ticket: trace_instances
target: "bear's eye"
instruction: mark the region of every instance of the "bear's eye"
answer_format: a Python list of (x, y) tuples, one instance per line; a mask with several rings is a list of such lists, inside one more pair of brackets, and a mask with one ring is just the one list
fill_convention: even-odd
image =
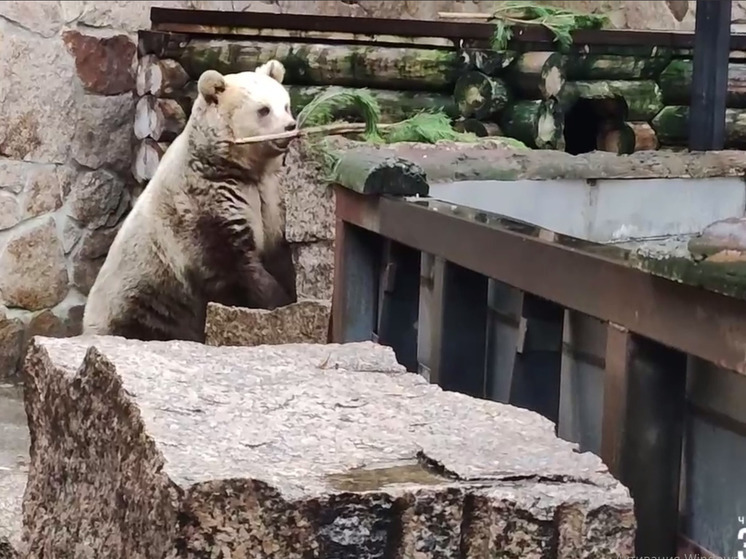
[(260, 117), (264, 117), (268, 115), (270, 112), (270, 108), (267, 106), (263, 106), (257, 111)]

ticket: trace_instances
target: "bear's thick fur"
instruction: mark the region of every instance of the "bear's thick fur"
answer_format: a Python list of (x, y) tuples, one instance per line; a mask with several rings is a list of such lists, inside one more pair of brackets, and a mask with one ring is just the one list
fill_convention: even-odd
[(289, 248), (284, 237), (284, 207), (278, 177), (289, 141), (285, 140), (238, 145), (231, 142), (238, 138), (277, 133), (296, 128), (288, 94), (282, 83), (286, 69), (275, 59), (251, 72), (223, 75), (211, 69), (203, 73), (198, 82), (198, 95), (185, 128), (168, 149), (157, 170), (121, 226), (87, 299), (83, 322), (84, 334), (113, 335), (142, 340), (181, 340), (204, 341), (206, 304), (211, 301), (227, 305), (272, 309), (296, 300), (294, 272)]

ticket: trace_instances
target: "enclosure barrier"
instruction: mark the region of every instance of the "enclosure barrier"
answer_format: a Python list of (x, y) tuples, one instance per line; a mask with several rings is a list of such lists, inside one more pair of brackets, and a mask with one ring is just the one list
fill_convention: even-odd
[[(736, 554), (745, 501), (740, 472), (741, 457), (746, 456), (746, 414), (739, 409), (746, 391), (746, 289), (732, 262), (700, 262), (654, 255), (661, 247), (650, 241), (640, 243), (654, 257), (637, 259), (631, 246), (584, 241), (504, 217), (427, 196), (432, 190), (409, 162), (384, 154), (356, 159), (352, 153), (342, 158), (336, 178), (336, 240), (332, 338), (338, 343), (371, 339), (393, 347), (400, 363), (445, 388), (532, 409), (555, 421), (559, 436), (579, 443), (581, 450), (598, 453), (614, 475), (629, 487), (636, 502), (638, 556), (661, 556), (698, 552), (703, 557)], [(702, 178), (698, 183), (714, 197), (725, 180), (743, 199), (743, 179)], [(419, 158), (436, 171), (455, 163), (440, 151)], [(695, 182), (658, 182), (663, 188), (698, 188)], [(460, 187), (464, 197), (473, 196), (480, 183), (476, 181)], [(457, 177), (474, 159), (461, 153), (462, 168), (446, 171)], [(676, 235), (659, 242), (675, 242)], [(396, 173), (397, 164), (408, 170)]]

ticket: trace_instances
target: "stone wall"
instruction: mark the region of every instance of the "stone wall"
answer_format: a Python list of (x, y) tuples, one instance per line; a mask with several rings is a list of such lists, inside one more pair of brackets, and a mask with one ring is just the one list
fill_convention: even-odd
[[(156, 5), (210, 9), (239, 9), (291, 13), (319, 13), (354, 16), (436, 18), (438, 10), (465, 11), (488, 11), (490, 2), (465, 1), (331, 0), (314, 2), (289, 0), (221, 1), (24, 1), (0, 1), (0, 378), (12, 375), (28, 334), (75, 335), (79, 330), (84, 300), (117, 229), (130, 206), (133, 183), (131, 168), (137, 31), (149, 27), (149, 7)], [(574, 7), (606, 11), (617, 27), (692, 28), (692, 7), (679, 23), (665, 3), (608, 1), (563, 2)], [(744, 16), (740, 1), (734, 9), (735, 20)]]

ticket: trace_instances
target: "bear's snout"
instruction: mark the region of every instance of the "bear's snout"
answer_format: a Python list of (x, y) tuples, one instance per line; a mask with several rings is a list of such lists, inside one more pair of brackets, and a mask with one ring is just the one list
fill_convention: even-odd
[(285, 130), (288, 131), (292, 131), (296, 129), (297, 125), (296, 121), (294, 119), (285, 126)]

